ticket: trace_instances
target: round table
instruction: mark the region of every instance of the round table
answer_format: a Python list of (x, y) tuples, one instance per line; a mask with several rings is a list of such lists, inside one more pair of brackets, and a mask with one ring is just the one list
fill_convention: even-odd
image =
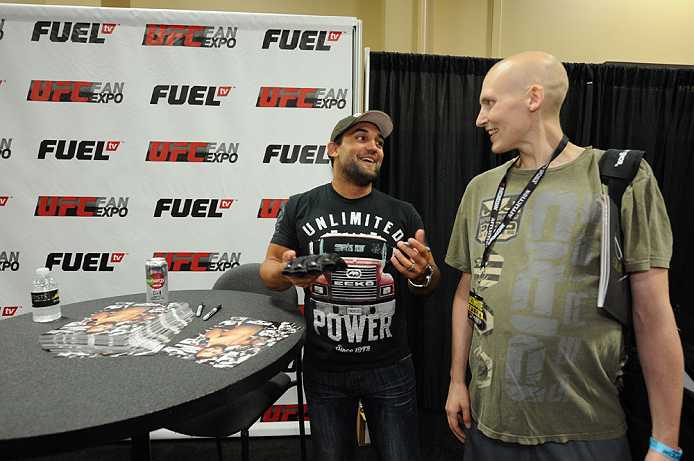
[(184, 290), (170, 292), (169, 301), (185, 301), (195, 310), (200, 302), (204, 302), (207, 310), (220, 304), (224, 307), (206, 322), (196, 316), (169, 344), (194, 336), (233, 316), (244, 316), (256, 319), (293, 322), (300, 327), (297, 332), (232, 368), (219, 368), (159, 353), (147, 356), (80, 358), (61, 358), (39, 346), (39, 334), (86, 317), (117, 301), (145, 302), (143, 293), (91, 300), (62, 306), (62, 318), (48, 323), (33, 323), (30, 314), (0, 321), (0, 453), (9, 458), (38, 456), (118, 441), (130, 437), (136, 440), (145, 436), (148, 445), (148, 432), (210, 410), (253, 389), (281, 371), (297, 356), (304, 342), (305, 320), (298, 308), (265, 295), (227, 290)]

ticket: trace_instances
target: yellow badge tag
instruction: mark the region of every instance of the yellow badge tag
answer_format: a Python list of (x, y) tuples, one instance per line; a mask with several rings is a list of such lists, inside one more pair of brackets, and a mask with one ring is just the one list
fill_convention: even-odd
[(484, 302), (482, 297), (478, 295), (471, 291), (469, 294), (468, 309), (468, 316), (481, 330), (485, 329), (486, 325), (485, 313), (483, 308)]

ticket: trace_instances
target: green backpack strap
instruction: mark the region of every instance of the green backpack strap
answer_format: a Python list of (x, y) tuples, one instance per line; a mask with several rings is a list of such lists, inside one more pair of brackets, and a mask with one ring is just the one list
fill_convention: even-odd
[(609, 149), (605, 152), (599, 161), (599, 167), (601, 182), (608, 186), (608, 194), (618, 207), (621, 208), (622, 195), (637, 173), (641, 160), (646, 151), (635, 150)]

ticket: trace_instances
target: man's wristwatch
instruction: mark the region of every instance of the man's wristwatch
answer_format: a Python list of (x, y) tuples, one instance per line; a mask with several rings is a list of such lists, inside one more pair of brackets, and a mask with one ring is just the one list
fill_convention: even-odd
[(426, 270), (427, 271), (423, 283), (419, 284), (413, 282), (412, 279), (408, 279), (408, 283), (414, 287), (417, 288), (425, 288), (429, 286), (432, 280), (434, 273), (434, 271), (430, 264), (428, 264)]

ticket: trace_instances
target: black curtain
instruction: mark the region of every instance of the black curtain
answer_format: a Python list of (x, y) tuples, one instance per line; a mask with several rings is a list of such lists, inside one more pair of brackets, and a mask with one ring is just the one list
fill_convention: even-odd
[[(421, 300), (406, 296), (409, 337), (417, 374), (419, 406), (423, 409), (443, 409), (446, 399), (449, 379), (451, 332), (451, 303), (461, 273), (444, 264), (444, 260), (456, 212), (467, 183), (476, 175), (509, 159), (515, 154), (493, 155), (486, 131), (475, 126), (479, 105), (478, 99), (484, 77), (496, 60), (491, 59), (378, 52), (371, 54), (369, 81), (369, 109), (383, 110), (394, 119), (395, 130), (386, 143), (386, 156), (376, 188), (413, 204), (422, 216), (434, 257), (442, 272), (442, 283), (433, 297)], [(630, 148), (644, 150), (659, 182), (670, 216), (674, 237), (674, 249), (670, 272), (670, 293), (684, 341), (694, 344), (693, 311), (686, 284), (693, 279), (688, 263), (692, 258), (692, 245), (687, 235), (694, 227), (694, 187), (688, 187), (687, 178), (694, 178), (694, 70), (566, 63), (570, 86), (561, 114), (563, 130), (575, 144), (603, 148)]]

